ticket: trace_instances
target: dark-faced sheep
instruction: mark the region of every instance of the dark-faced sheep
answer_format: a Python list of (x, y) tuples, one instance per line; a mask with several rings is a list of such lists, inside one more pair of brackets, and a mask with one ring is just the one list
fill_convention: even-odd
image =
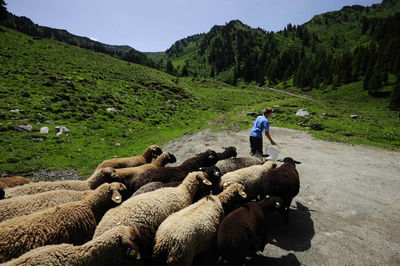
[(283, 218), (286, 223), (290, 220), (288, 215), (291, 203), (293, 198), (297, 195), (299, 191), (300, 185), (299, 175), (296, 169), (296, 164), (299, 164), (301, 162), (296, 161), (289, 157), (285, 157), (283, 161), (284, 162), (280, 167), (273, 169), (268, 172), (264, 173), (261, 179), (261, 193), (260, 195), (262, 199), (267, 195), (271, 195), (279, 197), (283, 200), (283, 207), (281, 211), (283, 212)]
[(95, 189), (104, 183), (108, 183), (113, 182), (120, 181), (114, 169), (110, 167), (97, 170), (87, 179), (83, 181), (79, 180), (69, 180), (63, 181), (45, 182), (31, 183), (16, 187), (5, 189), (5, 198), (10, 198), (25, 195), (30, 195), (49, 191), (58, 190), (71, 190), (80, 191), (91, 190)]
[(116, 172), (119, 178), (121, 178), (124, 182), (126, 184), (130, 183), (132, 179), (133, 180), (139, 175), (145, 172), (150, 169), (153, 169), (163, 167), (167, 164), (170, 163), (174, 163), (176, 162), (176, 158), (173, 154), (168, 152), (165, 152), (159, 156), (154, 162), (135, 167), (122, 168), (116, 169)]
[(101, 236), (90, 241), (81, 246), (76, 246), (69, 244), (50, 245), (37, 248), (26, 253), (20, 257), (3, 264), (7, 266), (38, 265), (80, 265), (84, 266), (91, 265), (95, 266), (106, 265), (123, 265), (134, 264), (135, 260), (140, 259), (140, 250), (138, 246), (135, 242), (139, 237), (139, 233), (135, 227), (119, 226), (106, 232)]
[(161, 182), (165, 183), (174, 182), (181, 182), (190, 172), (194, 171), (198, 171), (200, 167), (205, 167), (213, 165), (217, 162), (216, 154), (215, 151), (207, 150), (207, 151), (197, 156), (187, 159), (183, 163), (176, 167), (167, 167), (161, 168), (151, 169), (137, 176), (130, 184), (130, 189), (133, 193), (142, 186), (148, 183), (153, 182)]
[(218, 160), (224, 160), (232, 157), (236, 157), (237, 155), (237, 149), (235, 147), (231, 146), (229, 147), (223, 147), (224, 151), (219, 153), (216, 153)]
[(234, 201), (238, 201), (240, 197), (246, 197), (243, 186), (239, 184), (234, 184), (218, 195), (214, 195), (208, 196), (178, 212), (171, 215), (160, 225), (157, 231), (155, 239), (155, 244), (153, 252), (153, 257), (158, 265), (191, 265), (195, 256), (214, 246), (218, 227), (223, 218), (228, 205), (232, 205)]
[(137, 227), (141, 235), (142, 255), (149, 257), (152, 251), (154, 237), (158, 227), (169, 215), (190, 205), (201, 183), (203, 183), (211, 185), (210, 181), (206, 180), (204, 172), (191, 172), (179, 186), (163, 188), (136, 196), (130, 198), (119, 206), (110, 210), (106, 213), (96, 229), (94, 237), (99, 236), (109, 229), (121, 224), (131, 226)]
[(272, 211), (280, 209), (282, 206), (282, 201), (280, 198), (268, 196), (266, 199), (256, 202), (250, 202), (228, 214), (222, 221), (218, 229), (217, 240), (218, 248), (218, 252), (221, 256), (223, 260), (227, 260), (229, 265), (242, 265), (246, 257), (251, 257), (259, 250), (263, 250), (266, 243), (266, 230), (267, 226), (266, 219), (266, 214)]
[(119, 168), (136, 167), (147, 163), (151, 163), (152, 159), (162, 154), (162, 152), (161, 148), (156, 145), (152, 145), (147, 148), (143, 154), (131, 157), (123, 158), (115, 158), (106, 160), (101, 163), (96, 169), (96, 170), (107, 167), (112, 167), (116, 169)]
[(17, 257), (32, 249), (45, 245), (67, 243), (78, 245), (85, 243), (92, 238), (95, 229), (98, 222), (106, 211), (122, 202), (122, 193), (126, 193), (126, 187), (120, 183), (114, 184), (104, 184), (95, 190), (97, 191), (81, 201), (71, 202), (28, 215), (14, 218), (0, 223), (0, 263)]

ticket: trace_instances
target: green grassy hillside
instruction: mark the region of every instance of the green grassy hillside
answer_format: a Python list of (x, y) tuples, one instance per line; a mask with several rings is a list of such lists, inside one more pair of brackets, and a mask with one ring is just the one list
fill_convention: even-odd
[[(214, 81), (179, 79), (154, 69), (116, 59), (104, 54), (94, 52), (52, 40), (37, 40), (27, 35), (2, 27), (0, 33), (0, 115), (2, 119), (0, 126), (0, 166), (1, 172), (12, 173), (28, 173), (41, 168), (74, 168), (85, 174), (90, 173), (101, 160), (114, 156), (129, 156), (143, 151), (148, 144), (161, 143), (186, 133), (201, 129), (209, 121), (237, 108), (245, 108), (264, 101), (272, 94), (249, 87), (239, 90), (226, 84)], [(55, 126), (63, 125), (70, 129), (69, 136), (56, 136)], [(19, 132), (17, 126), (31, 124), (33, 132)], [(38, 132), (44, 126), (50, 127), (50, 134), (42, 134)], [(108, 112), (106, 108), (115, 108), (117, 112)], [(195, 89), (206, 86), (207, 90)], [(17, 108), (20, 112), (11, 112)]]

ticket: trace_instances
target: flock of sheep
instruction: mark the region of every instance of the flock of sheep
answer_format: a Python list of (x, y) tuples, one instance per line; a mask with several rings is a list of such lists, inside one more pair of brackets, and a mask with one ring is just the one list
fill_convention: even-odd
[(165, 164), (177, 162), (175, 156), (168, 152), (164, 152), (156, 145), (152, 145), (141, 155), (128, 158), (115, 158), (102, 162), (86, 181), (73, 180), (52, 182), (34, 182), (20, 177), (0, 178), (0, 218), (0, 263), (7, 265), (114, 265), (137, 264), (172, 265), (213, 264), (222, 259), (230, 264), (242, 264), (245, 258), (253, 255), (259, 250), (263, 250), (266, 243), (266, 231), (270, 212), (281, 212), (284, 221), (288, 221), (288, 214), (291, 201), (298, 193), (300, 184), (295, 164), (300, 163), (287, 156), (280, 167), (273, 161), (264, 161), (255, 157), (237, 157), (236, 147), (229, 147), (220, 153), (208, 150), (184, 161), (178, 166), (165, 168)]

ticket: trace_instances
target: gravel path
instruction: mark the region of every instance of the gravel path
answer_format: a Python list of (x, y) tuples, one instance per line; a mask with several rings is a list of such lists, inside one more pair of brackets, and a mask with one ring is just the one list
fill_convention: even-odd
[[(293, 200), (290, 224), (285, 226), (277, 216), (269, 230), (269, 241), (262, 254), (250, 260), (248, 265), (400, 265), (400, 153), (367, 146), (356, 146), (347, 144), (317, 140), (305, 132), (281, 128), (271, 127), (271, 134), (281, 148), (280, 157), (290, 156), (303, 163), (297, 166), (301, 181), (300, 194)], [(221, 151), (221, 146), (234, 146), (238, 148), (238, 156), (249, 156), (248, 131), (232, 132), (214, 132), (206, 130), (173, 140), (162, 148), (166, 151), (173, 152), (177, 157), (179, 163), (185, 158), (209, 148)]]

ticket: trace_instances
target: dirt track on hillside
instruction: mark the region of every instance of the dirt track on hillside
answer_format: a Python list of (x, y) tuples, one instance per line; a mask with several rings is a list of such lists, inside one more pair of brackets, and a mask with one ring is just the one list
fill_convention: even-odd
[[(300, 194), (293, 200), (290, 224), (285, 226), (277, 216), (269, 229), (269, 242), (262, 253), (248, 261), (248, 265), (400, 265), (400, 153), (376, 148), (316, 140), (305, 132), (279, 128), (271, 128), (271, 134), (281, 148), (280, 157), (290, 156), (302, 162), (298, 167), (301, 181)], [(232, 132), (212, 132), (208, 130), (188, 135), (172, 141), (162, 148), (173, 153), (178, 157), (178, 164), (185, 158), (209, 148), (221, 151), (221, 146), (234, 146), (238, 148), (238, 156), (249, 156), (248, 131)]]

